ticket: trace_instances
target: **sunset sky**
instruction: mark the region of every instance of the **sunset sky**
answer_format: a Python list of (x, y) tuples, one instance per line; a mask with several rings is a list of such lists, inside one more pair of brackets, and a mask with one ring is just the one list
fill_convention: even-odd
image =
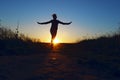
[(66, 22), (72, 21), (72, 24), (70, 25), (59, 25), (59, 27), (57, 37), (60, 41), (61, 42), (75, 42), (84, 38), (93, 36), (97, 36), (116, 31), (120, 25), (120, 0), (0, 0), (0, 20), (1, 25), (6, 26), (9, 28), (12, 28), (10, 29), (15, 30), (18, 21), (19, 23), (20, 28), (19, 29), (20, 33), (24, 33), (24, 34), (33, 38), (37, 38), (41, 40), (43, 42), (50, 42), (50, 38), (51, 38), (49, 30), (50, 28), (50, 24), (44, 25), (39, 25), (36, 23), (37, 21), (41, 22), (48, 21), (52, 19), (52, 14), (55, 13), (57, 14), (59, 20)]

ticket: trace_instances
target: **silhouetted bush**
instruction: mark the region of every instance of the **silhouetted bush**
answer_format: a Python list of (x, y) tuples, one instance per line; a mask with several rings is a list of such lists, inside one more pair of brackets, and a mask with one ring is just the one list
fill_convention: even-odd
[(115, 55), (120, 56), (120, 33), (116, 33), (108, 36), (102, 36), (95, 39), (96, 38), (92, 39), (86, 39), (74, 44), (66, 44), (65, 46), (63, 45), (61, 49), (61, 52), (68, 55), (73, 56), (80, 56), (84, 54), (85, 55), (91, 54), (92, 55), (100, 54), (107, 55)]
[(1, 27), (0, 30), (0, 55), (25, 55), (37, 53), (42, 53), (43, 52), (44, 53), (49, 51), (49, 49), (45, 47), (48, 47), (43, 44), (42, 43), (33, 41), (32, 39), (28, 37), (23, 34), (19, 34), (17, 38), (16, 35), (17, 34), (10, 29), (6, 29), (8, 28)]
[(10, 39), (13, 38), (11, 39), (15, 38), (15, 34), (11, 29), (7, 29), (3, 27), (0, 27), (0, 38), (1, 40), (6, 39)]

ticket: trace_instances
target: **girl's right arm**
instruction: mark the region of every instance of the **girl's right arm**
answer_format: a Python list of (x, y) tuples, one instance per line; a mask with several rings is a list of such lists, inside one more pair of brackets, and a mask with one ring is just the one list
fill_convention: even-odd
[(44, 22), (36, 22), (39, 24), (47, 24), (51, 23), (51, 19), (50, 21)]

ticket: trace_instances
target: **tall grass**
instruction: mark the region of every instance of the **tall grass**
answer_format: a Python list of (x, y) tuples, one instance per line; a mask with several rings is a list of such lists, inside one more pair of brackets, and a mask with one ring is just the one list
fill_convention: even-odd
[[(23, 34), (17, 34), (17, 38), (16, 35), (16, 33), (10, 29), (4, 28), (5, 27), (0, 27), (0, 55), (12, 55), (12, 54), (16, 55), (27, 54), (42, 53), (46, 53), (50, 51), (50, 46), (48, 44), (40, 43), (39, 41), (35, 40), (32, 39), (28, 37)], [(118, 31), (112, 34), (100, 36), (101, 37), (87, 39), (77, 42), (79, 43), (69, 44), (59, 44), (60, 46), (58, 47), (60, 47), (58, 51), (62, 53), (67, 53), (72, 55), (74, 54), (72, 53), (77, 53), (73, 55), (81, 55), (79, 54), (82, 53), (88, 53), (109, 54), (119, 54), (120, 52), (120, 30), (118, 30)]]
[(67, 46), (63, 46), (61, 49), (61, 53), (62, 52), (68, 55), (77, 56), (81, 56), (82, 53), (82, 55), (85, 54), (83, 55), (92, 54), (90, 55), (95, 54), (93, 55), (97, 54), (110, 55), (119, 55), (120, 57), (120, 32), (118, 31), (119, 32), (115, 31), (117, 32), (108, 35), (108, 34), (100, 36), (96, 38), (85, 39), (74, 44), (68, 44)]
[(39, 40), (35, 40), (31, 38), (26, 36), (23, 34), (17, 34), (17, 38), (16, 36), (16, 32), (15, 32), (10, 29), (8, 29), (4, 27), (0, 27), (0, 55), (20, 55), (24, 54), (24, 55), (28, 54), (41, 53), (43, 52), (44, 53), (48, 51), (48, 48), (45, 48), (48, 46), (46, 46), (38, 41)]

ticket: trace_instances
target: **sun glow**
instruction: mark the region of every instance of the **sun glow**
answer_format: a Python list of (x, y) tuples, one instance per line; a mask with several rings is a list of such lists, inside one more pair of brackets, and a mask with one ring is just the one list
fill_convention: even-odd
[(56, 44), (58, 44), (60, 42), (59, 39), (55, 38), (57, 39), (54, 39), (53, 43)]

